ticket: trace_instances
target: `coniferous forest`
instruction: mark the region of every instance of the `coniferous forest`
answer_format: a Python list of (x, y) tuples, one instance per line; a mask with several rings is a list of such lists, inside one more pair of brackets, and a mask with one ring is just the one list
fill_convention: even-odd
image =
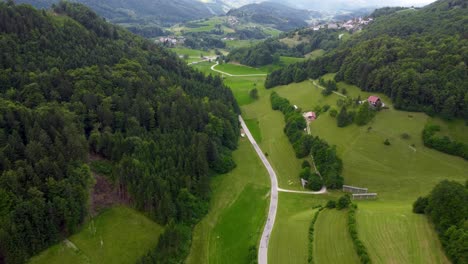
[(78, 4), (62, 2), (54, 6), (52, 10), (37, 10), (27, 5), (16, 5), (10, 1), (0, 3), (0, 254), (0, 262), (22, 263), (35, 254), (76, 231), (87, 215), (88, 190), (94, 183), (87, 163), (89, 154), (98, 155), (115, 164), (114, 182), (131, 201), (133, 205), (159, 223), (168, 225), (152, 259), (183, 259), (186, 252), (174, 249), (174, 244), (181, 248), (190, 243), (191, 228), (206, 211), (210, 194), (209, 179), (211, 175), (227, 172), (235, 166), (230, 154), (237, 146), (239, 130), (237, 116), (239, 109), (230, 90), (223, 85), (219, 77), (208, 77), (189, 68), (172, 53), (120, 28), (107, 23), (88, 8)]

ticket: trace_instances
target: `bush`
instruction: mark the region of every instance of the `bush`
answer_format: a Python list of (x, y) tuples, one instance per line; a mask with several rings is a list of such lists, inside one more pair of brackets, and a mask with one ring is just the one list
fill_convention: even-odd
[(258, 90), (255, 88), (251, 90), (250, 90), (249, 94), (252, 99), (257, 100), (259, 98), (258, 94)]
[(348, 208), (351, 203), (351, 198), (349, 194), (346, 194), (342, 196), (338, 199), (338, 202), (336, 208), (339, 210), (346, 208)]
[(316, 191), (320, 191), (323, 186), (323, 182), (319, 175), (315, 174), (312, 174), (309, 178), (308, 182), (308, 186), (311, 190)]
[(327, 208), (331, 209), (336, 208), (336, 201), (332, 200), (329, 200), (326, 205), (326, 209)]
[(406, 140), (411, 138), (411, 137), (408, 133), (404, 133), (402, 134), (401, 134), (400, 138), (401, 136), (401, 138)]
[(255, 245), (251, 245), (249, 248), (248, 263), (251, 264), (257, 264), (258, 262), (257, 253), (258, 251), (256, 246)]
[(302, 168), (311, 168), (311, 164), (306, 160), (305, 159), (302, 163)]
[(332, 108), (329, 112), (329, 115), (334, 118), (337, 116), (338, 112), (337, 110), (333, 108), (333, 110)]
[(428, 204), (428, 198), (424, 197), (420, 197), (414, 202), (413, 207), (413, 212), (419, 214), (424, 214)]
[(390, 141), (388, 140), (390, 139), (387, 139), (384, 141), (384, 145), (388, 145), (387, 146), (391, 145)]

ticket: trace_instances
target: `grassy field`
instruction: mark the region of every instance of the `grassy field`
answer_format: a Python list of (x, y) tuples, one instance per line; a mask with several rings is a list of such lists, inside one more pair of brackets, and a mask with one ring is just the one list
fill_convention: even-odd
[(359, 236), (367, 248), (373, 263), (410, 263), (414, 264), (435, 263), (450, 263), (443, 253), (437, 236), (428, 220), (425, 216), (412, 213), (410, 204), (406, 203), (385, 202), (377, 201), (375, 202), (365, 202), (359, 203), (359, 209), (357, 212), (357, 219)]
[[(336, 145), (339, 156), (343, 159), (345, 183), (368, 188), (372, 192), (376, 192), (380, 195), (378, 201), (360, 202), (357, 214), (359, 236), (369, 250), (372, 260), (376, 263), (444, 263), (446, 260), (435, 232), (425, 217), (412, 214), (411, 205), (418, 196), (427, 194), (437, 182), (445, 178), (461, 181), (467, 180), (468, 163), (462, 159), (441, 153), (423, 146), (420, 133), (428, 121), (438, 122), (421, 113), (404, 112), (393, 109), (389, 98), (381, 94), (377, 94), (390, 108), (379, 112), (371, 123), (362, 127), (351, 125), (345, 128), (337, 128), (335, 119), (324, 113), (311, 125), (312, 133), (325, 139), (331, 144)], [(283, 132), (284, 118), (280, 112), (271, 110), (269, 95), (274, 90), (306, 111), (327, 104), (338, 110), (336, 103), (340, 96), (333, 94), (327, 97), (322, 97), (321, 90), (308, 81), (267, 90), (263, 86), (264, 77), (255, 78), (260, 97), (256, 101), (245, 99), (254, 82), (245, 78), (226, 77), (225, 82), (233, 91), (241, 106), (244, 118), (248, 120), (256, 120), (262, 139), (260, 145), (277, 173), (280, 187), (291, 189), (301, 189), (298, 177), (302, 160), (296, 159), (292, 147)], [(303, 263), (307, 258), (307, 227), (312, 215), (311, 206), (324, 198), (297, 194), (281, 194), (277, 219), (270, 246), (270, 261), (274, 263)], [(339, 82), (339, 89), (345, 88), (349, 96), (367, 98), (371, 93), (364, 92), (355, 86)], [(466, 129), (456, 121), (454, 126), (458, 129), (450, 129), (450, 134), (461, 139), (466, 135)], [(337, 230), (325, 227), (319, 237), (334, 237)], [(385, 139), (389, 139), (392, 145), (386, 147), (383, 143)], [(402, 139), (402, 133), (409, 134), (409, 139)], [(325, 258), (334, 252), (325, 252), (325, 256), (316, 256)], [(334, 78), (332, 74), (327, 74), (324, 79)], [(347, 232), (346, 228), (338, 232)], [(450, 123), (444, 123), (450, 128)], [(338, 216), (328, 216), (334, 219)]]
[(305, 55), (307, 56), (304, 57), (311, 59), (315, 59), (324, 55), (325, 54), (325, 50), (321, 49), (316, 49), (318, 50), (315, 50)]
[(31, 259), (30, 264), (58, 264), (65, 263), (69, 264), (80, 263), (134, 263), (157, 244), (159, 237), (163, 230), (163, 228), (140, 213), (127, 207), (117, 206), (105, 211), (95, 218), (93, 222), (87, 223), (79, 233), (68, 238), (76, 247), (76, 249), (62, 242), (51, 247), (37, 256)]
[(227, 48), (228, 49), (232, 49), (244, 47), (248, 47), (252, 46), (261, 41), (262, 40), (227, 40), (225, 41)]
[(312, 209), (312, 207), (320, 204), (324, 205), (326, 201), (323, 196), (317, 195), (310, 195), (286, 193), (279, 193), (279, 203), (274, 230), (270, 239), (269, 253), (268, 258), (270, 264), (281, 264), (285, 263), (292, 264), (296, 263), (299, 264), (307, 263), (309, 241), (308, 240), (308, 232), (309, 226), (314, 214), (317, 209)]
[(259, 125), (259, 121), (256, 119), (247, 119), (249, 120), (245, 120), (245, 122), (251, 133), (257, 143), (261, 143), (262, 139), (262, 137)]
[(267, 213), (269, 186), (267, 173), (247, 139), (240, 139), (239, 149), (234, 152), (234, 156), (237, 166), (234, 170), (227, 174), (218, 176), (212, 180), (212, 186), (213, 192), (209, 214), (195, 227), (191, 251), (186, 263), (247, 263), (248, 250), (249, 246), (258, 244), (260, 236)]
[(454, 120), (448, 121), (442, 120), (439, 118), (430, 118), (427, 123), (438, 125), (441, 127), (441, 131), (437, 133), (443, 136), (447, 136), (454, 140), (456, 140), (468, 144), (468, 135), (467, 131), (468, 129), (468, 125), (462, 120)]
[(314, 250), (314, 259), (316, 263), (328, 263), (332, 264), (337, 263), (347, 263), (351, 264), (354, 263), (358, 264), (360, 261), (354, 249), (354, 246), (347, 228), (347, 210), (340, 210), (332, 209), (334, 210), (325, 209), (320, 213), (315, 225)]
[(266, 74), (266, 71), (264, 71), (260, 69), (247, 66), (243, 65), (233, 64), (229, 63), (225, 63), (223, 64), (217, 65), (215, 69), (231, 74), (236, 75), (258, 74)]
[[(441, 180), (448, 179), (464, 182), (467, 178), (468, 163), (462, 159), (441, 153), (423, 146), (420, 133), (429, 118), (426, 114), (399, 111), (392, 109), (390, 100), (384, 95), (378, 94), (390, 108), (379, 112), (371, 123), (362, 127), (351, 125), (345, 128), (337, 128), (335, 119), (326, 114), (322, 114), (311, 125), (312, 133), (325, 139), (331, 144), (336, 145), (339, 156), (343, 159), (344, 169), (343, 174), (346, 184), (369, 188), (369, 192), (378, 192), (379, 200), (375, 202), (359, 202), (359, 209), (357, 213), (360, 237), (369, 248), (372, 260), (377, 263), (442, 263), (446, 261), (434, 230), (423, 216), (414, 215), (411, 211), (411, 205), (418, 196), (425, 195)], [(335, 104), (340, 97), (333, 94), (325, 98), (320, 94), (321, 90), (315, 87), (309, 80), (302, 83), (274, 88), (279, 94), (305, 110), (328, 104), (336, 108)], [(349, 96), (366, 98), (370, 93), (362, 92), (355, 86), (338, 83), (339, 88), (346, 87)], [(388, 147), (382, 143), (388, 138), (392, 144)], [(402, 133), (409, 134), (409, 139), (402, 139)]]

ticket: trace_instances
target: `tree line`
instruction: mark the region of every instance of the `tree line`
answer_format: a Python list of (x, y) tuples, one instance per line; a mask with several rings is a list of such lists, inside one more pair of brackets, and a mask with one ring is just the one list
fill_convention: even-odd
[(468, 181), (464, 185), (457, 182), (444, 180), (437, 184), (427, 196), (418, 198), (413, 205), (413, 213), (426, 214), (433, 224), (438, 234), (443, 247), (447, 255), (454, 264), (458, 264), (467, 263), (468, 259), (468, 235), (467, 220), (468, 212)]
[(110, 24), (82, 5), (61, 1), (51, 10), (36, 10), (30, 6), (0, 2), (0, 237), (0, 262), (23, 263), (31, 256), (77, 231), (87, 215), (88, 192), (94, 181), (86, 164), (89, 152), (99, 155), (116, 165), (110, 176), (123, 195), (130, 197), (134, 206), (159, 223), (167, 226), (153, 255), (156, 262), (168, 259), (180, 263), (185, 257), (190, 246), (192, 228), (207, 211), (210, 194), (209, 180), (212, 175), (226, 172), (236, 166), (230, 153), (237, 147), (239, 128), (237, 117), (239, 108), (232, 94), (219, 77), (207, 76), (190, 68), (172, 52)]
[(426, 125), (422, 133), (423, 142), (425, 146), (429, 147), (448, 154), (458, 156), (468, 160), (468, 144), (461, 142), (453, 140), (446, 136), (437, 136), (437, 132), (441, 130), (440, 126), (436, 125)]
[[(318, 171), (319, 171), (324, 185), (328, 188), (337, 189), (342, 187), (343, 183), (343, 178), (341, 175), (343, 167), (342, 161), (337, 155), (335, 146), (331, 146), (324, 140), (304, 133), (304, 129), (307, 127), (306, 122), (300, 111), (296, 110), (287, 99), (280, 96), (275, 92), (272, 92), (270, 98), (273, 110), (279, 110), (284, 114), (286, 125), (284, 129), (284, 132), (293, 146), (297, 158), (303, 158), (312, 155)], [(315, 183), (318, 176), (313, 173), (306, 173), (299, 175), (305, 178), (309, 183), (308, 187), (311, 188), (311, 185)], [(303, 166), (305, 171), (310, 170), (307, 166)]]

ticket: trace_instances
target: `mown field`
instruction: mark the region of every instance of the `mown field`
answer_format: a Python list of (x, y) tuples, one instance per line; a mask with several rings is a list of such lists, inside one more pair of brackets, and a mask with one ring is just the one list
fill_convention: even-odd
[(105, 211), (86, 224), (80, 232), (67, 239), (73, 244), (60, 243), (51, 247), (29, 261), (32, 264), (60, 264), (65, 263), (69, 264), (90, 263), (107, 263), (112, 264), (123, 263), (134, 263), (151, 249), (157, 245), (160, 234), (163, 232), (163, 227), (152, 221), (139, 212), (127, 207), (117, 206)]
[(357, 215), (358, 230), (359, 236), (367, 248), (373, 263), (409, 263), (413, 264), (438, 263), (450, 263), (443, 252), (437, 235), (433, 227), (425, 216), (412, 213), (410, 203), (390, 202), (374, 201), (376, 202), (360, 202)]
[(234, 64), (229, 63), (225, 63), (216, 66), (215, 69), (231, 74), (236, 75), (260, 74), (266, 74), (267, 72), (260, 69), (247, 66)]
[(228, 174), (217, 176), (212, 180), (212, 196), (209, 214), (197, 225), (194, 232), (191, 251), (186, 263), (248, 263), (248, 250), (250, 246), (258, 244), (267, 213), (269, 197), (269, 180), (267, 173), (247, 139), (240, 139), (239, 149), (234, 152), (234, 159), (238, 166)]
[(314, 246), (313, 250), (314, 254), (314, 259), (316, 263), (330, 263), (328, 264), (341, 263), (358, 264), (360, 261), (354, 249), (354, 245), (353, 244), (347, 228), (347, 210), (325, 209), (320, 213), (315, 225), (315, 231)]
[(313, 216), (317, 209), (312, 209), (314, 206), (327, 203), (323, 196), (317, 195), (310, 195), (286, 193), (279, 192), (279, 202), (275, 225), (270, 241), (268, 259), (270, 264), (281, 264), (285, 263), (296, 264), (300, 264), (307, 263), (308, 251), (309, 244), (308, 237), (308, 229)]
[[(337, 146), (337, 150), (344, 163), (343, 175), (347, 184), (369, 188), (369, 192), (377, 192), (379, 196), (378, 201), (358, 202), (359, 208), (357, 215), (359, 228), (358, 232), (365, 245), (369, 247), (370, 255), (374, 263), (440, 263), (446, 261), (434, 230), (427, 222), (426, 217), (414, 215), (411, 211), (411, 205), (418, 196), (427, 194), (435, 184), (444, 179), (449, 179), (463, 182), (468, 179), (468, 163), (460, 158), (441, 153), (423, 146), (421, 138), (422, 129), (429, 119), (425, 114), (399, 111), (392, 109), (390, 100), (386, 96), (378, 94), (390, 108), (379, 112), (371, 123), (362, 127), (353, 124), (344, 128), (338, 128), (334, 119), (328, 113), (320, 115), (311, 125), (312, 133)], [(333, 94), (325, 98), (320, 94), (321, 90), (314, 86), (310, 80), (302, 83), (274, 88), (281, 96), (286, 97), (293, 103), (306, 110), (326, 104), (336, 108), (335, 104), (340, 97)], [(370, 94), (360, 91), (357, 87), (340, 83), (339, 88), (346, 88), (349, 96), (365, 98)], [(382, 143), (388, 138), (392, 145), (387, 146)], [(408, 140), (402, 137), (403, 133), (409, 135)]]

